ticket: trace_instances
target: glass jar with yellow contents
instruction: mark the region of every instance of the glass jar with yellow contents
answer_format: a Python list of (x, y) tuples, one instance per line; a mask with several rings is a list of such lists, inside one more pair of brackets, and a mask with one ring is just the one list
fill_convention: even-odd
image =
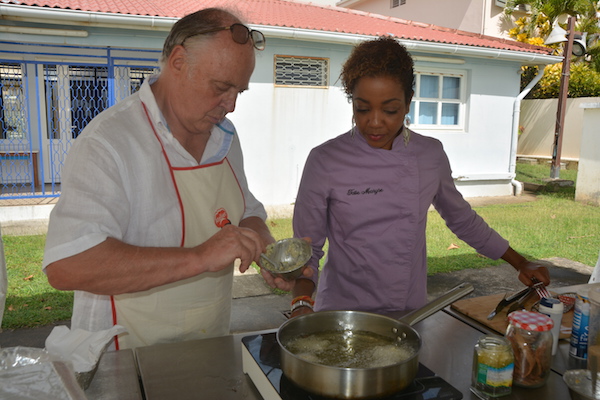
[(503, 337), (495, 335), (484, 335), (479, 338), (474, 350), (472, 381), (471, 390), (479, 397), (483, 399), (491, 399), (507, 395), (511, 393), (513, 377), (514, 363), (513, 351), (509, 342)]

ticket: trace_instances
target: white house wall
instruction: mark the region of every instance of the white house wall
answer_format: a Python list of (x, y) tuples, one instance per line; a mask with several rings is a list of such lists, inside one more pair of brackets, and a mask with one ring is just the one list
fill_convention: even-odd
[[(255, 195), (266, 205), (286, 205), (294, 202), (300, 178), (308, 152), (315, 146), (348, 130), (351, 126), (351, 108), (338, 80), (341, 66), (351, 50), (351, 45), (305, 42), (297, 40), (267, 38), (267, 49), (257, 54), (257, 63), (248, 91), (239, 96), (236, 111), (230, 115), (238, 130), (244, 153), (248, 181)], [(467, 107), (465, 129), (460, 132), (416, 130), (442, 140), (449, 157), (459, 189), (466, 197), (505, 195), (511, 194), (509, 167), (512, 109), (514, 100), (519, 91), (518, 64), (495, 60), (488, 62), (468, 58), (459, 68), (467, 71)], [(0, 41), (31, 42), (61, 45), (65, 43), (90, 46), (90, 49), (77, 49), (71, 51), (94, 54), (93, 46), (160, 50), (167, 32), (147, 32), (109, 31), (93, 28), (87, 38), (43, 37), (0, 33)], [(286, 55), (329, 58), (329, 88), (296, 88), (274, 87), (274, 55)], [(458, 68), (455, 64), (434, 63), (437, 68)], [(417, 67), (429, 63), (417, 62)]]
[[(235, 112), (231, 116), (239, 132), (245, 159), (245, 169), (253, 192), (261, 200), (270, 205), (290, 204), (294, 202), (306, 158), (311, 149), (325, 141), (346, 131), (351, 125), (351, 109), (340, 89), (335, 87), (326, 89), (286, 88), (273, 88), (273, 85), (257, 83), (250, 86), (253, 96), (242, 95), (238, 102), (239, 113)], [(255, 113), (246, 111), (252, 109), (256, 110), (258, 104), (264, 110)]]
[[(308, 153), (314, 147), (348, 130), (351, 126), (352, 114), (350, 105), (340, 86), (338, 79), (342, 63), (349, 54), (350, 46), (318, 44), (306, 42), (290, 45), (288, 40), (268, 40), (268, 47), (258, 55), (256, 68), (251, 80), (250, 91), (239, 96), (235, 111), (228, 116), (236, 125), (244, 152), (246, 173), (253, 192), (262, 201), (269, 205), (292, 204), (295, 200), (300, 179)], [(329, 78), (330, 86), (326, 88), (310, 88), (274, 87), (274, 55), (285, 55), (315, 57), (324, 57), (329, 59)]]
[[(284, 41), (271, 40), (265, 51), (259, 54), (249, 91), (238, 98), (236, 111), (229, 116), (236, 125), (243, 147), (247, 177), (253, 193), (267, 205), (284, 205), (294, 203), (306, 157), (312, 148), (348, 130), (351, 126), (351, 107), (339, 85), (338, 79), (341, 66), (350, 51), (349, 47), (343, 46), (305, 43), (290, 46)], [(513, 191), (509, 169), (513, 103), (519, 89), (518, 64), (495, 61), (470, 60), (457, 68), (467, 71), (467, 92), (472, 93), (468, 96), (465, 131), (431, 131), (420, 129), (415, 130), (441, 140), (449, 156), (458, 188), (467, 197), (512, 195)], [(330, 58), (330, 87), (326, 89), (273, 87), (273, 55), (289, 55)], [(416, 67), (440, 67), (439, 63), (417, 62)], [(456, 65), (442, 64), (442, 68), (457, 69)]]
[[(449, 158), (457, 186), (464, 196), (468, 197), (512, 195), (514, 191), (510, 182), (513, 177), (509, 171), (512, 125), (512, 111), (515, 98), (519, 92), (518, 64), (470, 59), (464, 64), (457, 68), (467, 70), (467, 111), (464, 131), (430, 131), (422, 129), (415, 129), (421, 133), (437, 138), (442, 141)], [(457, 65), (447, 66), (456, 70)], [(417, 63), (416, 68), (426, 63)]]

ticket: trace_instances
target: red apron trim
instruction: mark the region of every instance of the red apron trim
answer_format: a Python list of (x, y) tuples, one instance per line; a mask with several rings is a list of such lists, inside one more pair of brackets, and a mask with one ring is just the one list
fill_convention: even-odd
[(175, 190), (180, 207), (181, 214), (182, 236), (180, 247), (183, 247), (185, 240), (185, 222), (183, 205), (178, 187), (175, 179), (173, 170), (174, 170), (166, 153), (166, 151), (160, 138), (153, 124), (147, 109), (144, 103), (142, 101), (142, 105), (152, 130), (156, 137), (161, 147), (163, 155), (167, 163), (171, 177)]
[(214, 166), (223, 164), (224, 160), (222, 160), (217, 162), (195, 166), (187, 167), (171, 167), (172, 170), (177, 171), (183, 171), (199, 169), (206, 168)]
[[(115, 303), (114, 298), (115, 297), (111, 295), (110, 298), (111, 304), (111, 308), (113, 321), (113, 325), (117, 325), (117, 315)], [(116, 350), (119, 350), (119, 344), (118, 337), (116, 334), (114, 338), (115, 342), (115, 346)]]
[[(174, 176), (173, 168), (167, 155), (165, 149), (161, 140), (160, 139), (144, 103), (142, 101), (142, 106), (143, 108), (151, 128), (159, 143), (164, 157), (169, 168), (169, 171), (177, 197), (180, 207), (181, 217), (182, 233), (182, 237), (180, 247), (182, 247), (184, 243), (185, 239), (185, 221), (183, 205), (179, 190)], [(113, 321), (113, 326), (118, 324), (117, 316), (117, 312), (115, 303), (114, 296), (110, 296), (112, 317)], [(115, 336), (115, 344), (116, 350), (119, 350), (119, 343), (118, 338), (119, 337)]]
[(231, 164), (226, 156), (224, 160), (228, 162), (227, 163), (232, 172), (239, 189), (240, 189), (240, 194), (241, 192), (243, 202), (244, 210), (246, 210), (246, 200), (244, 192), (241, 186), (237, 176), (235, 173), (235, 171), (231, 165)]

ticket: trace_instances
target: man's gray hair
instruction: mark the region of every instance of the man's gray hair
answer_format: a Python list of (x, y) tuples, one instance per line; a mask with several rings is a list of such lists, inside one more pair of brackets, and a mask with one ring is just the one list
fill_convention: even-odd
[[(175, 23), (172, 28), (164, 43), (160, 62), (162, 66), (169, 57), (175, 46), (183, 44), (186, 39), (194, 36), (199, 32), (216, 28), (221, 27), (225, 24), (234, 21), (240, 21), (239, 18), (229, 11), (219, 8), (207, 8), (185, 16)], [(211, 35), (210, 33), (205, 35)]]

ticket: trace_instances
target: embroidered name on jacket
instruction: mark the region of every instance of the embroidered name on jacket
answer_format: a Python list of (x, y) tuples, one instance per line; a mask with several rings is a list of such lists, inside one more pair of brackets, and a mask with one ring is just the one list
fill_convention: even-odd
[(372, 188), (365, 188), (367, 189), (361, 191), (359, 190), (354, 189), (350, 189), (347, 191), (347, 195), (351, 196), (352, 195), (375, 195), (383, 191), (383, 189), (381, 188), (374, 189)]

